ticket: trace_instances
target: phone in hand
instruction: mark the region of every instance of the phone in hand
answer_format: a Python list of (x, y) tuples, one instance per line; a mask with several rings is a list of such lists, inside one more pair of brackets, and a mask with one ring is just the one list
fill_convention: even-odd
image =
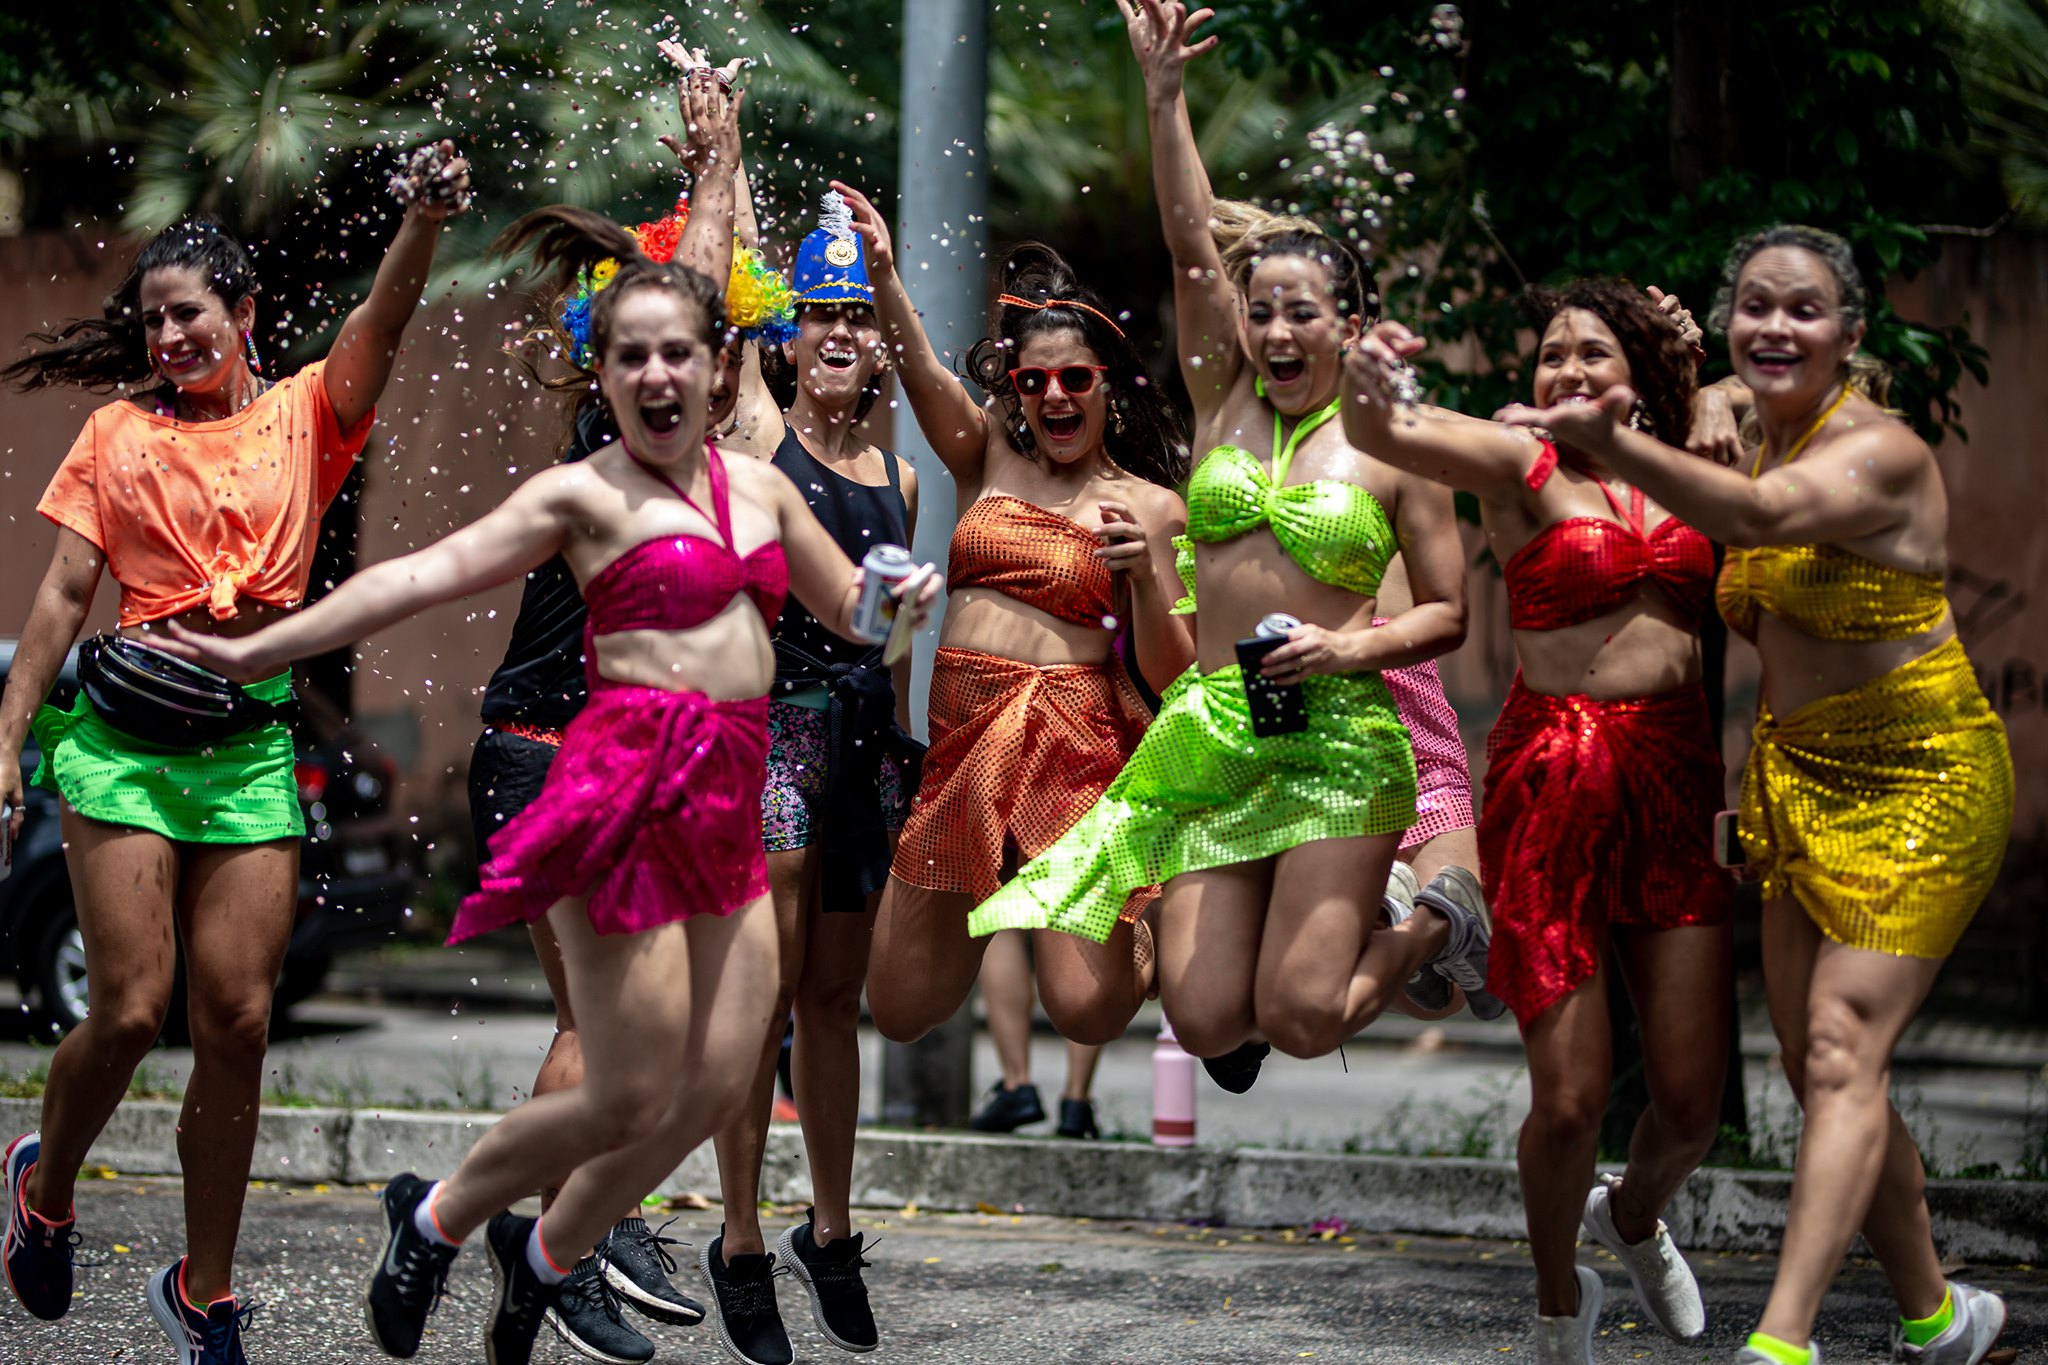
[(1264, 676), (1260, 670), (1266, 654), (1288, 641), (1285, 635), (1263, 635), (1235, 641), (1235, 649), (1250, 709), (1252, 731), (1255, 736), (1267, 737), (1307, 731), (1309, 721), (1304, 689), (1300, 683), (1282, 684)]
[(1717, 812), (1714, 821), (1713, 838), (1714, 854), (1717, 864), (1727, 869), (1741, 869), (1747, 865), (1747, 854), (1739, 836), (1739, 811), (1731, 809)]

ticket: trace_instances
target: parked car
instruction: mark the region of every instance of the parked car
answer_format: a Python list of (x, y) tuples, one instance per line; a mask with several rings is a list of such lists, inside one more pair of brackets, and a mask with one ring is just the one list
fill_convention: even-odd
[[(302, 846), (296, 921), (277, 987), (276, 1004), (281, 1010), (318, 991), (338, 950), (388, 940), (403, 925), (412, 879), (402, 823), (390, 807), (395, 765), (359, 736), (337, 728), (327, 739), (309, 737), (310, 723), (301, 721), (295, 773), (308, 831)], [(24, 794), (25, 822), (14, 848), (12, 874), (0, 884), (0, 971), (11, 968), (23, 995), (61, 1032), (85, 1018), (88, 1007), (88, 968), (63, 852), (56, 792), (30, 785)], [(77, 691), (75, 649), (66, 659), (52, 699), (68, 707)], [(183, 1034), (185, 1018), (182, 962), (166, 1031)], [(31, 734), (20, 759), (25, 783), (33, 777), (40, 752)], [(0, 683), (12, 664), (17, 641), (0, 638)]]

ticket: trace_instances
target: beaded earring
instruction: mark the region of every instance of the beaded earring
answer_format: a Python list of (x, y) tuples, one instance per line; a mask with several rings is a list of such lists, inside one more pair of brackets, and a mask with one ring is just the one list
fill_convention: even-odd
[(1113, 433), (1120, 436), (1125, 433), (1126, 425), (1123, 413), (1119, 405), (1112, 403), (1109, 411), (1110, 426)]
[(261, 375), (263, 366), (252, 333), (245, 333), (246, 352), (249, 367), (252, 372)]

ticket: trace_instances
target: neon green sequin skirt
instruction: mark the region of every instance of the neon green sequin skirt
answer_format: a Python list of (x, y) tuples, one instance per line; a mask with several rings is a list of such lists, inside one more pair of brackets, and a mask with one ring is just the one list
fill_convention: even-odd
[[(81, 692), (69, 711), (44, 704), (31, 723), (42, 757), (34, 781), (58, 791), (68, 805), (90, 819), (153, 831), (173, 841), (216, 844), (256, 843), (303, 836), (305, 827), (294, 775), (295, 749), (289, 727), (275, 720), (205, 749), (149, 744), (107, 724)], [(280, 674), (243, 688), (259, 701), (282, 702), (290, 696), (290, 674)]]
[(1010, 928), (1051, 928), (1106, 942), (1130, 891), (1192, 872), (1263, 859), (1316, 840), (1398, 833), (1415, 821), (1417, 782), (1410, 737), (1377, 673), (1311, 676), (1304, 680), (1310, 725), (1302, 734), (1254, 737), (1239, 667), (1231, 665), (1202, 676), (1192, 668), (1169, 686), (1160, 711), (1119, 776), (1078, 823), (969, 916), (969, 930), (978, 936)]

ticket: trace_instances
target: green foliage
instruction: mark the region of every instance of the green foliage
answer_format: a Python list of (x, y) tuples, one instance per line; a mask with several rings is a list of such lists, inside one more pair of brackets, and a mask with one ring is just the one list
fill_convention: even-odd
[(2019, 221), (2037, 229), (2048, 228), (2048, 0), (1951, 0), (1950, 18), (1958, 34), (1957, 61), (1971, 110), (1974, 149), (1996, 159)]
[[(1523, 393), (1530, 320), (1520, 301), (1526, 282), (1617, 274), (1678, 292), (1704, 317), (1725, 251), (1742, 234), (1775, 221), (1809, 221), (1849, 237), (1873, 283), (1926, 266), (1937, 248), (1918, 223), (1980, 209), (1979, 182), (1955, 174), (1954, 152), (1970, 135), (1964, 94), (1942, 20), (1918, 0), (1882, 0), (1852, 9), (1821, 3), (1729, 12), (1726, 50), (1739, 55), (1714, 96), (1700, 147), (1673, 136), (1672, 105), (1680, 81), (1669, 10), (1640, 0), (1598, 0), (1562, 25), (1549, 10), (1478, 0), (1458, 13), (1410, 0), (1366, 24), (1331, 7), (1278, 5), (1277, 25), (1258, 21), (1259, 6), (1225, 6), (1217, 22), (1225, 59), (1242, 72), (1275, 69), (1300, 86), (1342, 85), (1355, 95), (1355, 109), (1332, 132), (1361, 134), (1363, 152), (1313, 155), (1296, 191), (1302, 206), (1349, 222), (1382, 261), (1387, 310), (1443, 342), (1475, 343), (1480, 365), (1433, 369), (1432, 380), (1454, 406), (1480, 412)], [(1893, 399), (1931, 440), (1956, 426), (1953, 390), (1962, 373), (1982, 373), (1986, 358), (1962, 330), (1911, 326), (1882, 304), (1873, 314), (1869, 348), (1898, 368)]]

